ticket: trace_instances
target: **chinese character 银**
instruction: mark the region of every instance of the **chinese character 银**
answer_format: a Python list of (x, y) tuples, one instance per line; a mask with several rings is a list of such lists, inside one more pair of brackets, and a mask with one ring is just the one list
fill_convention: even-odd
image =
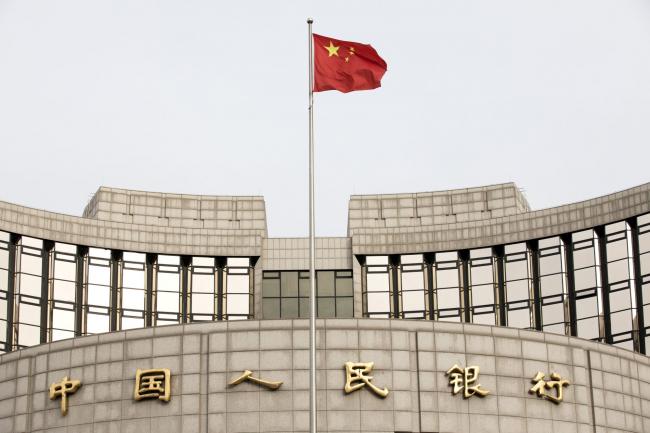
[[(532, 380), (533, 386), (529, 391), (530, 394), (537, 394), (538, 397), (545, 398), (557, 404), (563, 401), (563, 387), (570, 385), (569, 381), (562, 379), (560, 375), (556, 373), (551, 373), (550, 377), (552, 380), (544, 381), (545, 375), (543, 372), (538, 372)], [(555, 387), (555, 395), (547, 394), (545, 389), (551, 390)]]
[(371, 390), (384, 399), (390, 391), (386, 388), (381, 389), (374, 385), (371, 381), (373, 377), (368, 375), (372, 370), (375, 362), (361, 363), (345, 362), (346, 376), (346, 383), (344, 389), (348, 394), (361, 388), (367, 385)]
[(163, 401), (169, 401), (171, 397), (170, 369), (153, 369), (145, 370), (137, 369), (136, 374), (134, 394), (134, 398), (136, 401), (150, 398), (157, 398)]
[(449, 381), (449, 385), (453, 387), (452, 393), (455, 395), (462, 390), (464, 398), (468, 398), (474, 395), (478, 395), (482, 397), (490, 393), (490, 391), (482, 388), (480, 383), (475, 385), (471, 385), (477, 381), (479, 373), (479, 366), (473, 366), (462, 368), (455, 364), (455, 365), (446, 372), (446, 375), (450, 376)]
[(51, 384), (49, 390), (49, 397), (52, 401), (58, 397), (61, 397), (61, 413), (64, 417), (68, 411), (67, 394), (74, 394), (78, 390), (82, 383), (78, 380), (70, 380), (68, 376), (65, 376), (60, 382)]
[(271, 381), (265, 380), (258, 378), (252, 376), (252, 371), (246, 369), (243, 374), (237, 378), (229, 382), (229, 386), (234, 386), (239, 384), (245, 381), (249, 381), (259, 385), (263, 386), (272, 390), (277, 390), (284, 383), (281, 381)]

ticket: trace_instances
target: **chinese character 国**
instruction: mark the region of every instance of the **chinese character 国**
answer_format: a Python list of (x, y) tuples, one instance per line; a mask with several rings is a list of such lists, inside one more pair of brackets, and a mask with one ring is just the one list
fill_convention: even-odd
[(163, 401), (169, 401), (171, 397), (170, 369), (162, 369), (136, 370), (136, 375), (134, 393), (134, 398), (136, 401), (150, 398), (157, 398)]
[(464, 391), (463, 398), (468, 398), (476, 394), (477, 395), (482, 397), (490, 393), (490, 391), (482, 388), (480, 383), (475, 385), (471, 385), (477, 381), (479, 373), (479, 366), (473, 366), (462, 368), (455, 364), (455, 365), (446, 372), (446, 375), (450, 376), (449, 381), (449, 385), (453, 387), (452, 393), (455, 395), (462, 390)]
[(65, 376), (60, 382), (51, 384), (49, 390), (49, 397), (52, 401), (58, 397), (62, 398), (61, 399), (61, 413), (64, 417), (68, 411), (67, 394), (74, 394), (78, 390), (82, 383), (78, 380), (70, 380), (68, 376)]
[(357, 390), (367, 385), (371, 390), (384, 399), (390, 391), (386, 388), (381, 389), (374, 385), (371, 381), (373, 377), (368, 375), (372, 370), (375, 362), (362, 363), (345, 362), (346, 376), (346, 383), (344, 389), (347, 394)]
[[(529, 391), (530, 394), (535, 394), (539, 397), (547, 399), (557, 404), (561, 403), (563, 399), (563, 387), (570, 385), (569, 381), (562, 379), (560, 375), (552, 372), (550, 376), (551, 380), (545, 381), (545, 374), (539, 371), (532, 380), (533, 386)], [(555, 387), (555, 395), (547, 394), (545, 389), (551, 390)]]
[(246, 369), (243, 374), (237, 378), (228, 383), (229, 386), (234, 386), (239, 384), (245, 381), (249, 381), (254, 383), (265, 387), (272, 390), (277, 390), (284, 383), (281, 381), (271, 381), (265, 380), (252, 376), (252, 371)]

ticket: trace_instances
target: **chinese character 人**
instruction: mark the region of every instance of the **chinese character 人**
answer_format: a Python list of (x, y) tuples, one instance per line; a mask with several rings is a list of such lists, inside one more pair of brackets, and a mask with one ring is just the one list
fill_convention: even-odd
[(239, 384), (245, 381), (249, 381), (268, 388), (272, 390), (277, 390), (284, 383), (281, 381), (271, 381), (265, 380), (258, 378), (252, 376), (252, 371), (246, 369), (243, 374), (239, 377), (229, 382), (229, 386), (234, 386)]
[[(545, 374), (539, 371), (532, 380), (533, 386), (529, 391), (530, 394), (537, 394), (538, 397), (545, 398), (557, 404), (563, 401), (563, 387), (570, 385), (569, 380), (563, 380), (559, 374), (555, 373), (550, 374), (552, 380), (544, 381)], [(555, 388), (555, 395), (546, 394), (546, 389), (550, 390)]]
[(462, 390), (464, 398), (468, 398), (474, 395), (478, 395), (482, 397), (488, 394), (491, 391), (481, 388), (481, 383), (474, 385), (470, 385), (477, 381), (479, 373), (479, 366), (473, 366), (462, 368), (455, 364), (455, 365), (446, 372), (446, 375), (450, 376), (449, 381), (449, 385), (453, 387), (452, 393), (455, 395)]
[(68, 411), (67, 394), (74, 394), (78, 390), (82, 383), (78, 380), (70, 380), (68, 376), (65, 376), (60, 382), (51, 384), (49, 390), (49, 397), (52, 401), (58, 397), (61, 397), (61, 413), (64, 417)]
[(170, 369), (153, 369), (145, 370), (137, 369), (136, 374), (134, 394), (134, 398), (136, 401), (150, 398), (157, 398), (163, 401), (169, 401), (171, 396)]
[(375, 386), (371, 381), (374, 377), (366, 375), (372, 371), (375, 362), (361, 363), (345, 362), (346, 376), (346, 383), (344, 388), (346, 395), (367, 385), (374, 392), (381, 397), (384, 398), (388, 395), (389, 391), (386, 387), (382, 389)]

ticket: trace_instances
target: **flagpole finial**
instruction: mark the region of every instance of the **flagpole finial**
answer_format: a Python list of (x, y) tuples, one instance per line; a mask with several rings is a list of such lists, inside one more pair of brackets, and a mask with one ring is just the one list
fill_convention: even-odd
[(307, 23), (310, 24), (312, 24), (314, 20), (312, 20), (314, 19), (310, 17), (307, 19)]

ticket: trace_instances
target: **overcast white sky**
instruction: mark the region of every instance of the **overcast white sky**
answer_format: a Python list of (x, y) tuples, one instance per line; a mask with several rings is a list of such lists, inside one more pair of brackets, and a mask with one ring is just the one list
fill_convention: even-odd
[(0, 200), (76, 215), (99, 185), (179, 193), (265, 196), (270, 236), (307, 236), (307, 16), (315, 17), (314, 31), (327, 36), (372, 44), (389, 65), (380, 90), (345, 94), (329, 92), (316, 94), (317, 235), (345, 235), (349, 194), (431, 191), (513, 181), (523, 188), (534, 210), (602, 195), (650, 181), (650, 3), (646, 0), (337, 1), (91, 0), (0, 0)]

